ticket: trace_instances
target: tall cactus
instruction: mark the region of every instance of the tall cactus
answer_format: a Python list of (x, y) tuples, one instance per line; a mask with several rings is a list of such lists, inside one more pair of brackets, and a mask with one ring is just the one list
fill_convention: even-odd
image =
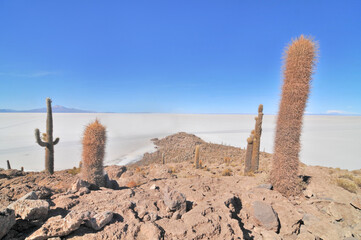
[(45, 147), (45, 171), (50, 174), (54, 174), (54, 145), (55, 145), (59, 142), (59, 138), (56, 138), (53, 142), (53, 127), (52, 110), (51, 106), (52, 100), (49, 98), (46, 99), (47, 108), (47, 112), (46, 133), (46, 137), (43, 137), (43, 141), (41, 138), (39, 129), (35, 129), (35, 137), (37, 142), (40, 146)]
[(165, 162), (165, 154), (163, 153), (161, 155), (162, 163), (164, 166)]
[(96, 120), (94, 122), (89, 124), (85, 129), (82, 144), (83, 144), (82, 161), (81, 175), (82, 179), (86, 181), (99, 187), (103, 187), (105, 185), (105, 181), (103, 173), (103, 161), (105, 153), (106, 137), (106, 128)]
[(263, 110), (263, 105), (261, 104), (260, 103), (258, 110), (258, 117), (255, 118), (256, 121), (255, 126), (255, 133), (253, 145), (253, 149), (251, 165), (251, 169), (253, 172), (257, 172), (259, 168), (259, 158), (260, 146), (260, 142), (262, 131)]
[(285, 196), (290, 196), (300, 194), (300, 179), (298, 178), (300, 139), (302, 127), (303, 116), (310, 90), (310, 81), (315, 67), (318, 45), (311, 39), (302, 35), (300, 37), (292, 41), (285, 51), (285, 59), (284, 66), (282, 94), (278, 116), (275, 138), (273, 162), (273, 167), (271, 171), (271, 181), (275, 189)]
[(252, 132), (250, 136), (247, 140), (247, 147), (245, 161), (245, 166), (244, 173), (245, 175), (251, 172), (252, 171), (251, 166), (252, 154), (253, 150), (254, 136), (254, 130), (252, 130)]
[(196, 169), (200, 168), (199, 153), (199, 148), (200, 148), (198, 144), (195, 149), (195, 165)]

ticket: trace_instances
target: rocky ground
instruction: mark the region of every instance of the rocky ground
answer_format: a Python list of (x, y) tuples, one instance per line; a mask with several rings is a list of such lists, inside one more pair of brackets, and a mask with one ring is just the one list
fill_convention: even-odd
[[(249, 176), (243, 176), (243, 162), (245, 151), (234, 147), (207, 143), (194, 135), (179, 133), (160, 140), (153, 140), (158, 149), (155, 153), (146, 154), (140, 162), (127, 166), (107, 166), (107, 187), (97, 189), (80, 180), (76, 170), (60, 171), (51, 176), (41, 173), (26, 173), (15, 170), (0, 171), (0, 239), (73, 239), (235, 239), (322, 239), (326, 240), (339, 239), (361, 239), (361, 185), (357, 185), (361, 175), (361, 171), (350, 171), (320, 167), (301, 165), (300, 173), (305, 183), (305, 189), (301, 196), (287, 198), (272, 189), (268, 178), (272, 154), (261, 153), (260, 172)], [(202, 168), (195, 169), (193, 160), (195, 144), (200, 145)], [(353, 188), (346, 184), (353, 182)], [(165, 164), (161, 163), (164, 155)]]

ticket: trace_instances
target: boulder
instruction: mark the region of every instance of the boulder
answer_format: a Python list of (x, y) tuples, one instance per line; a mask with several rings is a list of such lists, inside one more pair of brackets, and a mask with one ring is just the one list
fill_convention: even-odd
[(139, 240), (158, 240), (162, 239), (162, 233), (158, 226), (153, 223), (149, 222), (144, 223), (146, 224), (142, 224), (139, 231), (136, 239)]
[(266, 229), (267, 230), (271, 230), (275, 232), (278, 232), (279, 228), (279, 222), (277, 214), (273, 209), (272, 206), (266, 203), (259, 201), (254, 201), (252, 204), (252, 214), (255, 220), (256, 224)]
[(14, 225), (16, 221), (15, 216), (15, 210), (6, 208), (0, 211), (0, 239), (6, 235), (10, 230), (13, 225)]
[(113, 216), (113, 213), (108, 211), (107, 211), (105, 212), (104, 212), (96, 214), (88, 220), (86, 222), (86, 226), (91, 228), (97, 231), (101, 229), (112, 220)]
[(90, 185), (89, 183), (83, 180), (79, 179), (78, 179), (73, 183), (72, 187), (71, 187), (73, 192), (77, 192), (78, 191), (82, 188), (85, 187), (89, 189)]
[(23, 196), (16, 201), (12, 203), (8, 206), (8, 208), (13, 209), (14, 209), (14, 207), (17, 203), (17, 202), (28, 199), (29, 200), (37, 200), (38, 198), (38, 196), (36, 192), (34, 191), (32, 191), (28, 193)]
[(90, 212), (74, 212), (72, 211), (63, 218), (59, 215), (48, 219), (48, 221), (42, 225), (42, 227), (36, 231), (30, 236), (26, 240), (43, 240), (54, 237), (58, 237), (65, 236), (78, 229), (85, 220), (89, 220), (90, 216)]
[(119, 189), (119, 184), (117, 183), (118, 182), (109, 178), (108, 174), (105, 174), (104, 177), (105, 182), (105, 186), (106, 188), (115, 189), (113, 190)]
[(168, 192), (168, 190), (167, 189), (164, 193), (164, 198), (163, 198), (165, 205), (169, 210), (173, 212), (178, 211), (181, 215), (185, 213), (186, 211), (186, 197), (181, 193), (175, 190)]
[(49, 203), (44, 200), (40, 200), (20, 199), (15, 202), (7, 207), (15, 211), (15, 215), (20, 217), (25, 220), (31, 220), (44, 219), (47, 217), (49, 208)]

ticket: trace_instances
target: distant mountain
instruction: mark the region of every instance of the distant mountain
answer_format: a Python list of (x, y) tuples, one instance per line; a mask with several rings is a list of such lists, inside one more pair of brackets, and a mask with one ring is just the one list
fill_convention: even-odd
[[(65, 106), (56, 105), (52, 107), (52, 112), (55, 113), (95, 113), (95, 111), (82, 110), (78, 109), (63, 107)], [(38, 108), (40, 109), (24, 110), (20, 110), (4, 109), (0, 109), (0, 113), (46, 113), (48, 109), (44, 108)]]

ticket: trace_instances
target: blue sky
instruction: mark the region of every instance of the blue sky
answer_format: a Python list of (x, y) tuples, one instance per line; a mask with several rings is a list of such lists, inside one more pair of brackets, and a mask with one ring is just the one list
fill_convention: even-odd
[(303, 34), (313, 36), (320, 44), (320, 55), (307, 109), (308, 113), (325, 113), (332, 111), (348, 114), (361, 114), (361, 0), (337, 1), (214, 1), (210, 0), (168, 1), (36, 1), (0, 0), (0, 108), (25, 109), (45, 107), (45, 97), (52, 97), (54, 104), (97, 111), (126, 112), (212, 113), (256, 113), (258, 104), (263, 103), (265, 113), (277, 114), (282, 76), (282, 52), (291, 39)]

